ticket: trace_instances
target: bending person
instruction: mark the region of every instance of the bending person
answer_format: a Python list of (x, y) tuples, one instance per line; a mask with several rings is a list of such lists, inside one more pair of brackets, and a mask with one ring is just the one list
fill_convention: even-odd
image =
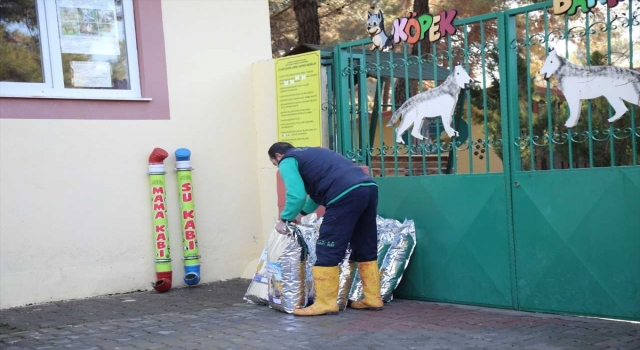
[(268, 151), (269, 158), (274, 165), (278, 166), (286, 188), (286, 204), (280, 216), (281, 221), (275, 226), (279, 233), (286, 233), (286, 223), (297, 221), (303, 216), (313, 212), (321, 205), (326, 207), (316, 246), (317, 261), (312, 268), (314, 279), (316, 299), (314, 304), (306, 308), (293, 310), (295, 315), (306, 316), (337, 314), (339, 310), (337, 302), (339, 286), (339, 266), (349, 243), (352, 250), (351, 259), (357, 263), (363, 286), (364, 300), (351, 303), (351, 308), (360, 309), (382, 310), (383, 304), (380, 294), (380, 282), (377, 261), (377, 231), (376, 222), (378, 198), (378, 188), (374, 180), (349, 160), (336, 152), (322, 148), (296, 148), (289, 143), (279, 142), (272, 145)]

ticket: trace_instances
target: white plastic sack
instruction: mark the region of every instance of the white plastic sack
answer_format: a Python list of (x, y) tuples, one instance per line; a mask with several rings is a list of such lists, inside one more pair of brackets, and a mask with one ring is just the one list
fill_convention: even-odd
[(256, 271), (246, 292), (244, 298), (248, 303), (267, 305), (268, 303), (268, 285), (267, 262), (267, 245), (266, 245), (261, 255)]

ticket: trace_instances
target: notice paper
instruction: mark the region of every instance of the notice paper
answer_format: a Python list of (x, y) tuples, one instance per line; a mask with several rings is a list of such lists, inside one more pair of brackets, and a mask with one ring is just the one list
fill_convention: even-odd
[(117, 21), (114, 0), (57, 0), (59, 22), (61, 53), (69, 53), (95, 55), (120, 55), (120, 50)]
[(111, 64), (107, 62), (97, 62), (75, 61), (71, 61), (71, 67), (73, 71), (72, 84), (75, 87), (112, 87), (111, 68)]

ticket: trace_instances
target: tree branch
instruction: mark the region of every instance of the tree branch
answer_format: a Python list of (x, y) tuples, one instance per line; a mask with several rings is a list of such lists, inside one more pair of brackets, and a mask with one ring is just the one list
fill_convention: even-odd
[(270, 17), (271, 20), (273, 20), (278, 17), (280, 16), (289, 10), (293, 7), (293, 3), (291, 0), (289, 4), (287, 7), (280, 11), (276, 13), (271, 16)]
[(347, 5), (352, 4), (356, 1), (353, 0), (351, 0), (343, 3), (342, 5), (338, 6), (331, 10), (329, 10), (321, 15), (319, 15), (319, 18), (325, 18), (345, 8)]

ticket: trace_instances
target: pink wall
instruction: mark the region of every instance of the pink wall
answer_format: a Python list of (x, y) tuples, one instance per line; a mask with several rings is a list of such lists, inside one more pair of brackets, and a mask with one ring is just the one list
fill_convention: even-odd
[(0, 98), (0, 118), (13, 119), (90, 119), (113, 120), (134, 120), (157, 119), (166, 120), (170, 118), (163, 28), (161, 4), (160, 0), (133, 1), (134, 8), (142, 97), (153, 99), (151, 101), (86, 100), (72, 99), (22, 98)]

